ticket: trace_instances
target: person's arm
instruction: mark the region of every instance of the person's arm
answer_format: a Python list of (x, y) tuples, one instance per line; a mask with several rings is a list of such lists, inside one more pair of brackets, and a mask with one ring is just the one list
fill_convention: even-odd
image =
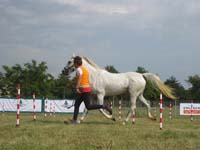
[(80, 87), (80, 83), (82, 78), (82, 75), (77, 75), (77, 80), (76, 89), (77, 93), (81, 93), (79, 87)]

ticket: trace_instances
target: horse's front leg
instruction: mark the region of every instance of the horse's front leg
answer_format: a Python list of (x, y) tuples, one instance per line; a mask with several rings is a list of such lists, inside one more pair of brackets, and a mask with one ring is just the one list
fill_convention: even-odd
[[(102, 94), (97, 94), (98, 103), (101, 105), (105, 104), (104, 103), (104, 94), (100, 93)], [(106, 118), (116, 120), (112, 117), (113, 116), (108, 114), (103, 110), (105, 109), (99, 109), (99, 110)]]
[(85, 108), (81, 117), (80, 120), (83, 122), (88, 113), (88, 110)]

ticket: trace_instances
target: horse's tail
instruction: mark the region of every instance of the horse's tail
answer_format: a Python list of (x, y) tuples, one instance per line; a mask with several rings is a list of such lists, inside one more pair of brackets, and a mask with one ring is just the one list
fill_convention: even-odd
[(141, 74), (145, 77), (146, 80), (150, 81), (153, 85), (154, 86), (155, 86), (160, 89), (163, 93), (163, 94), (169, 98), (173, 99), (177, 99), (176, 96), (173, 95), (173, 91), (172, 88), (171, 88), (163, 83), (159, 77), (154, 74), (150, 73), (143, 73), (145, 74)]

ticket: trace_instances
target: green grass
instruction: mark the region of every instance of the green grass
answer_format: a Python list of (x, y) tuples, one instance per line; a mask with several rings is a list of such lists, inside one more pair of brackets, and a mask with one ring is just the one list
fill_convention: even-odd
[[(138, 108), (136, 121), (135, 125), (130, 122), (126, 125), (122, 125), (122, 122), (118, 120), (113, 122), (105, 118), (97, 111), (90, 111), (84, 123), (76, 125), (65, 125), (63, 121), (71, 118), (73, 116), (69, 114), (56, 114), (56, 118), (52, 117), (43, 118), (43, 114), (37, 114), (37, 121), (33, 121), (31, 113), (24, 113), (20, 115), (20, 127), (16, 128), (15, 126), (16, 122), (15, 113), (10, 113), (0, 114), (0, 150), (162, 150), (196, 150), (200, 149), (200, 119), (195, 117), (193, 122), (190, 121), (189, 117), (178, 117), (172, 120), (168, 119), (167, 110), (164, 115), (163, 130), (159, 130), (159, 114), (157, 114), (157, 121), (151, 121), (146, 116), (146, 112), (142, 109)], [(115, 109), (114, 114), (117, 119), (117, 112)], [(127, 111), (124, 112), (123, 117)]]

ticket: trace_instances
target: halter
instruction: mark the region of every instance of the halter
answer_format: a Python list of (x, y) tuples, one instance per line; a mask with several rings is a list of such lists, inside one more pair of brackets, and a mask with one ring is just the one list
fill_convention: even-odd
[[(66, 75), (70, 75), (68, 74), (75, 71), (75, 69), (74, 64), (69, 67), (68, 66), (69, 65), (73, 62), (72, 61), (68, 61), (66, 68), (65, 66), (63, 70), (62, 69), (62, 74)], [(73, 57), (72, 59), (74, 59)]]

